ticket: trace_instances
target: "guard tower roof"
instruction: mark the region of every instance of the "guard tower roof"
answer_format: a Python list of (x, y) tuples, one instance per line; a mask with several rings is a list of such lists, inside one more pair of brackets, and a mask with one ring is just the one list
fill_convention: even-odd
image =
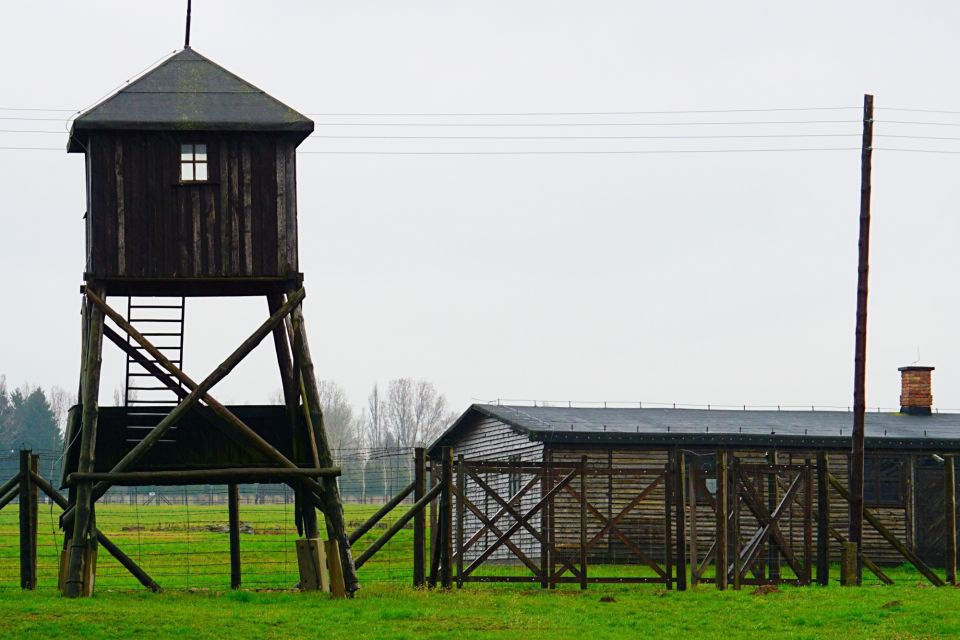
[(262, 131), (298, 133), (301, 141), (315, 129), (313, 121), (190, 48), (184, 48), (113, 95), (80, 115), (73, 121), (67, 152), (83, 152), (83, 142), (91, 131), (108, 130)]

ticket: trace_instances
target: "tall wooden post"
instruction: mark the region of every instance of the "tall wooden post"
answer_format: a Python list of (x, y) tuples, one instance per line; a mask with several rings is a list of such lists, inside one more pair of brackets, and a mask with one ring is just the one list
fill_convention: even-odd
[[(94, 459), (98, 413), (98, 401), (103, 339), (104, 315), (98, 306), (92, 305), (87, 314), (88, 322), (84, 365), (81, 384), (82, 398), (81, 437), (78, 466), (79, 472), (92, 472), (94, 468)], [(93, 483), (86, 481), (78, 484), (76, 494), (76, 509), (68, 557), (68, 566), (63, 587), (63, 596), (76, 597), (91, 595), (95, 573), (96, 541), (93, 524), (94, 520)], [(89, 306), (89, 301), (83, 303)]]
[[(767, 545), (768, 549), (767, 560), (769, 574), (769, 578), (774, 581), (779, 580), (780, 576), (780, 555), (775, 544), (773, 544), (772, 540), (768, 538)], [(777, 474), (775, 470), (771, 468), (771, 472), (767, 476), (767, 505), (768, 513), (772, 514), (776, 509), (778, 502), (778, 491)], [(768, 463), (771, 465), (778, 465), (778, 455), (775, 449), (768, 452)]]
[(587, 483), (587, 467), (588, 457), (584, 454), (581, 458), (579, 467), (580, 485), (579, 487), (580, 499), (579, 557), (580, 571), (580, 578), (579, 585), (581, 590), (587, 590), (587, 524), (586, 522), (588, 497), (587, 492), (588, 488)]
[(910, 454), (906, 457), (904, 473), (905, 521), (906, 545), (912, 552), (916, 553), (917, 549), (916, 524), (916, 502), (915, 479), (915, 454)]
[[(302, 443), (306, 442), (314, 465), (320, 467), (319, 455), (316, 440), (313, 436), (312, 416), (306, 413), (303, 422), (298, 418), (301, 398), (301, 380), (299, 362), (295, 362), (292, 352), (293, 336), (291, 320), (288, 318), (272, 330), (277, 359), (281, 377), (282, 389), (287, 416), (293, 436), (294, 459), (300, 456)], [(318, 520), (313, 500), (304, 486), (294, 485), (298, 531), (302, 527), (301, 533), (307, 538), (317, 538), (319, 534)], [(283, 306), (284, 300), (282, 294), (269, 294), (267, 298), (269, 311), (272, 316)], [(308, 424), (305, 437), (303, 424)]]
[(443, 521), (441, 528), (442, 534), (440, 561), (440, 580), (442, 588), (449, 590), (452, 586), (452, 558), (453, 528), (453, 449), (449, 447), (442, 447), (442, 479), (443, 487), (441, 495), (441, 517)]
[(664, 544), (663, 548), (664, 556), (664, 571), (666, 575), (666, 589), (671, 590), (674, 584), (673, 561), (672, 495), (673, 493), (674, 475), (673, 462), (668, 452), (667, 457), (667, 462), (664, 468), (664, 501), (663, 505), (664, 523)]
[[(228, 484), (228, 510), (229, 532), (230, 559), (231, 569), (231, 589), (239, 589), (241, 585), (240, 531), (239, 530), (239, 512), (240, 490), (238, 484)], [(313, 509), (312, 504), (309, 508)]]
[(733, 556), (733, 588), (740, 591), (741, 585), (741, 574), (743, 569), (741, 563), (740, 508), (740, 483), (739, 466), (738, 461), (734, 459), (732, 467), (732, 476), (733, 480), (731, 489), (732, 524), (730, 534), (733, 540), (732, 548)]
[[(426, 516), (425, 509), (421, 509), (414, 517), (413, 546), (413, 587), (423, 587), (426, 582)], [(418, 503), (426, 493), (427, 488), (426, 465), (426, 449), (418, 446), (414, 451), (414, 503)]]
[(690, 471), (688, 481), (688, 488), (687, 492), (689, 509), (689, 529), (688, 536), (689, 562), (691, 569), (691, 586), (696, 586), (700, 580), (697, 572), (698, 564), (698, 551), (697, 540), (698, 534), (697, 511), (697, 490), (699, 467), (698, 461), (695, 457), (694, 463), (690, 465)]
[(829, 472), (828, 457), (826, 451), (819, 451), (817, 455), (817, 577), (818, 586), (827, 586), (829, 582), (830, 563), (829, 559), (830, 539), (830, 513), (828, 476)]
[(728, 586), (729, 548), (728, 535), (729, 507), (728, 488), (728, 458), (726, 449), (722, 448), (716, 453), (716, 491), (715, 495), (716, 511), (716, 546), (715, 557), (716, 571), (716, 585), (719, 590), (725, 590)]
[(865, 417), (866, 404), (865, 395), (869, 254), (872, 150), (873, 124), (873, 96), (868, 94), (864, 96), (861, 162), (861, 180), (857, 293), (855, 340), (854, 402), (851, 456), (849, 472), (849, 487), (851, 498), (849, 512), (849, 542), (856, 547), (856, 583), (860, 585), (862, 577), (862, 553)]
[(456, 581), (458, 589), (463, 587), (463, 573), (464, 569), (463, 562), (464, 533), (465, 521), (465, 507), (464, 500), (459, 496), (465, 496), (465, 477), (464, 470), (465, 456), (461, 454), (457, 457), (456, 472), (456, 484), (457, 488), (456, 509), (456, 543), (455, 547), (456, 563)]
[(678, 448), (674, 453), (675, 466), (674, 491), (674, 503), (676, 514), (676, 566), (677, 590), (682, 591), (686, 590), (687, 583), (686, 574), (686, 536), (685, 515), (686, 491), (685, 458), (684, 452)]
[(31, 450), (20, 450), (19, 514), (20, 534), (20, 570), (21, 588), (27, 590), (35, 590), (37, 580), (37, 529), (38, 507), (38, 487), (31, 481), (30, 470), (36, 471), (38, 457), (33, 455)]
[[(328, 557), (331, 567), (331, 594), (336, 595), (344, 590), (350, 595), (360, 588), (346, 529), (343, 509), (336, 478), (327, 477), (322, 479), (324, 511), (327, 527), (328, 538), (336, 543), (337, 558)], [(333, 466), (334, 462), (323, 424), (319, 391), (313, 362), (310, 352), (302, 309), (299, 304), (291, 313), (291, 322), (294, 339), (293, 348), (295, 361), (299, 364), (306, 415), (310, 417), (314, 431), (312, 435), (316, 443), (320, 465), (326, 467)], [(338, 564), (343, 576), (343, 587), (336, 583), (336, 576), (340, 573), (332, 564)]]
[(944, 455), (944, 461), (945, 528), (946, 547), (945, 551), (946, 577), (948, 583), (953, 585), (957, 584), (957, 517), (956, 494), (955, 459), (954, 455)]

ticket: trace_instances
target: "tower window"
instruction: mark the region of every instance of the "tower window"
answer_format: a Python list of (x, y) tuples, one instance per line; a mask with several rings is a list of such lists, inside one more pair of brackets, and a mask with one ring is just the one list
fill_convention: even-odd
[(204, 182), (208, 180), (208, 165), (207, 144), (198, 144), (186, 143), (181, 145), (180, 166), (180, 178), (181, 182)]

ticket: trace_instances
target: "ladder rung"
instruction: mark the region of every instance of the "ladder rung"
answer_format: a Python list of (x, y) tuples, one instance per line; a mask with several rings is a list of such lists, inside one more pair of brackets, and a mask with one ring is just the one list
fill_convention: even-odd
[[(168, 349), (169, 350), (182, 350), (182, 347), (178, 346), (165, 346), (153, 345), (158, 350)], [(134, 349), (141, 350), (146, 350), (146, 348), (141, 346), (133, 346)]]
[(169, 336), (181, 336), (183, 332), (144, 332), (140, 334), (146, 337)]
[(133, 304), (129, 305), (129, 309), (182, 309), (185, 307), (182, 305), (148, 305)]
[(154, 377), (154, 373), (144, 373), (132, 372), (128, 374), (131, 377)]
[[(176, 444), (175, 440), (161, 439), (155, 442), (159, 444)], [(128, 443), (138, 443), (142, 441), (140, 440), (127, 438), (126, 441)]]
[(129, 319), (128, 322), (133, 323), (177, 323), (181, 322), (181, 318), (136, 318), (134, 319)]
[(157, 405), (174, 405), (179, 404), (179, 400), (151, 400), (129, 399), (128, 402), (130, 404)]
[(128, 390), (143, 391), (172, 391), (169, 387), (160, 385), (162, 386), (128, 386), (127, 388)]
[[(181, 359), (169, 359), (170, 362), (179, 366), (181, 363)], [(132, 358), (128, 358), (128, 362), (136, 364), (140, 364), (140, 362)], [(146, 361), (152, 364), (159, 364), (159, 361), (150, 359)]]

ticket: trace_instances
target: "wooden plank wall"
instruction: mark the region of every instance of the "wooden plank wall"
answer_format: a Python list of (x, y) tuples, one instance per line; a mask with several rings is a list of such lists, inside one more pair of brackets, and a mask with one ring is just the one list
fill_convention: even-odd
[[(297, 271), (296, 142), (282, 134), (231, 133), (178, 135), (162, 132), (103, 132), (91, 136), (88, 152), (89, 173), (88, 196), (88, 271), (97, 276), (141, 278), (282, 276)], [(204, 183), (179, 183), (179, 146), (181, 142), (206, 143), (209, 156), (209, 181)]]

